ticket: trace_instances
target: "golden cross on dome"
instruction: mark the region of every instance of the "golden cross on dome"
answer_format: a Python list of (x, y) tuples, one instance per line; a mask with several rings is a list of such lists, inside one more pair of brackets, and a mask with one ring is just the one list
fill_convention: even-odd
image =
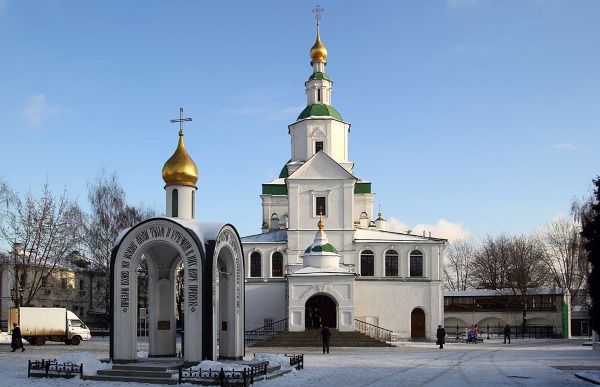
[(322, 211), (320, 211), (319, 216), (320, 216), (318, 224), (317, 224), (319, 231), (322, 231), (324, 227), (324, 224), (322, 220)]
[(318, 3), (313, 10), (310, 12), (313, 12), (315, 15), (315, 19), (319, 22), (321, 18), (321, 14), (325, 12), (325, 9), (321, 8), (321, 7)]
[(192, 121), (192, 118), (183, 118), (183, 108), (180, 108), (180, 118), (178, 119), (171, 119), (170, 122), (172, 123), (179, 122), (180, 124), (180, 132), (183, 133), (183, 122), (188, 121)]

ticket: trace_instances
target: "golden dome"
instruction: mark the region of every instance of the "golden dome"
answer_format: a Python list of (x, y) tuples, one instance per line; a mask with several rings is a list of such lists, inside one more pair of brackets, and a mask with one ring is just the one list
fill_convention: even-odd
[(177, 148), (174, 153), (164, 165), (162, 171), (162, 177), (167, 185), (181, 185), (194, 187), (198, 180), (198, 170), (196, 165), (186, 151), (183, 140), (184, 133), (181, 129), (179, 132), (179, 140)]
[(316, 41), (312, 48), (311, 47), (310, 54), (312, 61), (326, 62), (327, 54), (327, 50), (323, 44), (321, 43), (320, 36), (320, 24), (321, 23), (317, 22), (317, 36)]

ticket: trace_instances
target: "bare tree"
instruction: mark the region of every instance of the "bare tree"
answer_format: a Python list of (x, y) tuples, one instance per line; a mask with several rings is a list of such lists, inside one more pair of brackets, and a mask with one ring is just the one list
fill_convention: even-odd
[(485, 238), (476, 253), (474, 261), (470, 264), (470, 280), (474, 287), (481, 289), (489, 289), (491, 290), (504, 289), (508, 287), (508, 276), (509, 250), (510, 238), (503, 234), (495, 238), (490, 236)]
[(537, 238), (529, 236), (517, 236), (509, 239), (508, 244), (508, 286), (513, 292), (514, 296), (518, 298), (523, 310), (523, 325), (526, 325), (527, 313), (528, 297), (532, 290), (547, 286), (549, 277), (544, 257), (544, 252), (542, 244)]
[[(6, 182), (0, 177), (0, 219), (5, 218), (9, 213), (12, 204), (14, 204), (15, 196), (14, 194)], [(2, 274), (2, 271), (7, 269), (10, 262), (9, 256), (0, 251), (0, 274)]]
[(473, 261), (474, 263), (477, 248), (472, 240), (457, 240), (450, 243), (446, 250), (444, 271), (445, 275), (445, 288), (448, 290), (457, 290), (455, 291), (466, 290), (470, 285), (470, 278), (469, 274)]
[(184, 268), (183, 261), (178, 264), (175, 275), (176, 281), (176, 295), (175, 293), (176, 301), (177, 324), (177, 328), (183, 328), (184, 316), (185, 311), (184, 310), (185, 287), (184, 276)]
[(56, 272), (62, 270), (62, 264), (66, 262), (65, 258), (76, 249), (80, 241), (80, 229), (82, 222), (82, 212), (77, 202), (69, 200), (66, 190), (59, 198), (54, 197), (46, 181), (41, 197), (37, 199), (29, 191), (23, 200), (14, 196), (0, 223), (0, 237), (12, 247), (9, 269), (14, 282), (14, 287), (17, 292), (15, 299), (15, 306), (30, 306), (43, 284)]
[(581, 227), (580, 223), (576, 221), (577, 217), (572, 220), (562, 216), (556, 218), (538, 232), (538, 236), (543, 243), (544, 253), (544, 257), (553, 282), (558, 287), (569, 289), (571, 293), (571, 302), (577, 299), (578, 293), (587, 291), (584, 289), (587, 281), (588, 270), (588, 263), (581, 235)]
[(95, 180), (88, 183), (88, 199), (91, 210), (87, 217), (85, 228), (85, 243), (90, 258), (95, 268), (94, 272), (95, 276), (93, 280), (95, 288), (94, 295), (92, 299), (92, 309), (97, 313), (104, 315), (104, 323), (108, 324), (109, 319), (110, 295), (110, 265), (111, 253), (120, 232), (125, 229), (133, 226), (143, 220), (154, 215), (156, 211), (141, 206), (137, 208), (127, 205), (125, 192), (120, 184), (116, 172), (109, 175), (101, 167)]
[(4, 215), (10, 210), (10, 206), (14, 199), (14, 194), (6, 182), (0, 177), (0, 216)]

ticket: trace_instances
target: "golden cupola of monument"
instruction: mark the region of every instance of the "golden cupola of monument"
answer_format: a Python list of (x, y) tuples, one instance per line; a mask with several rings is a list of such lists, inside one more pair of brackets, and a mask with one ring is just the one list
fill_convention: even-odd
[(321, 23), (317, 22), (317, 36), (316, 41), (310, 51), (310, 56), (313, 62), (326, 62), (327, 54), (327, 50), (321, 42), (320, 37), (320, 24)]
[(173, 155), (165, 163), (162, 170), (162, 177), (167, 186), (175, 185), (179, 185), (195, 187), (198, 180), (198, 170), (196, 165), (187, 152), (185, 148), (183, 138), (184, 134), (183, 130), (179, 130), (179, 140), (178, 145)]

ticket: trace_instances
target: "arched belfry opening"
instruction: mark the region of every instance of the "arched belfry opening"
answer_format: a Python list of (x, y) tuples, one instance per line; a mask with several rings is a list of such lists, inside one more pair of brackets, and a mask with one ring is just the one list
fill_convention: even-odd
[(176, 291), (178, 267), (182, 268), (183, 294), (183, 330), (181, 353), (185, 362), (198, 362), (204, 359), (230, 358), (239, 360), (244, 354), (244, 281), (243, 256), (240, 239), (234, 227), (228, 224), (208, 223), (172, 218), (151, 218), (124, 232), (113, 250), (111, 266), (112, 315), (110, 356), (113, 361), (129, 362), (137, 360), (138, 276), (139, 261), (144, 257), (147, 268), (148, 296), (148, 357), (177, 357)]

